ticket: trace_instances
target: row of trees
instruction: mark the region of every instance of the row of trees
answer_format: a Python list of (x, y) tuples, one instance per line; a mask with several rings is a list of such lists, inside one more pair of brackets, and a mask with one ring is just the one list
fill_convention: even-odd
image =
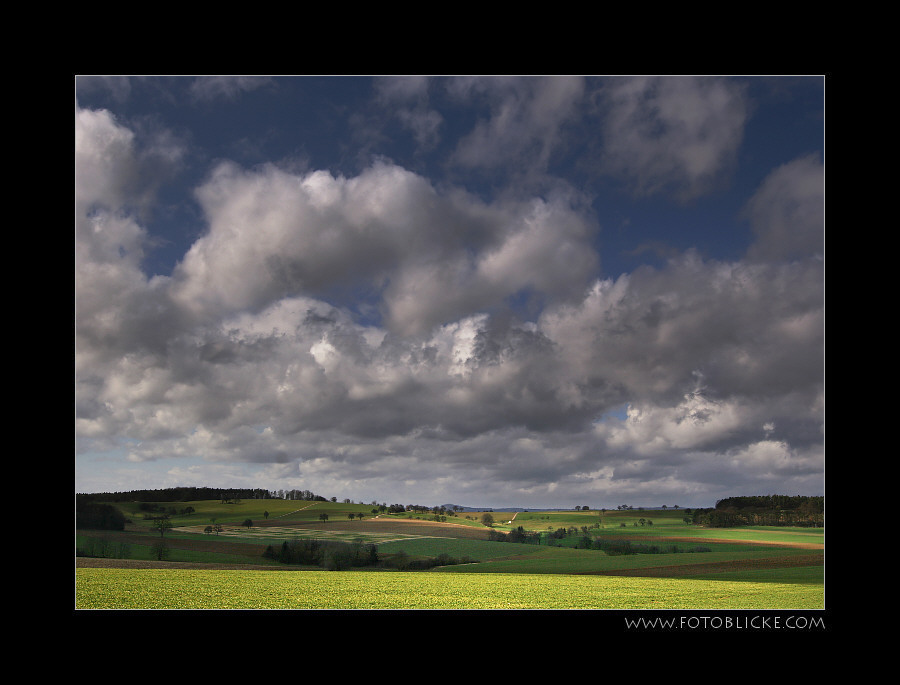
[(655, 544), (635, 543), (625, 540), (606, 540), (597, 538), (584, 548), (600, 550), (611, 556), (638, 554), (660, 554), (683, 553), (695, 553), (710, 552), (711, 548), (706, 546), (698, 545), (687, 547), (680, 547), (676, 544)]
[(695, 511), (691, 523), (712, 527), (771, 526), (824, 527), (824, 514), (818, 513), (806, 513), (799, 511), (778, 511), (726, 510), (705, 509)]
[(748, 525), (783, 526), (820, 527), (824, 526), (824, 496), (801, 496), (767, 495), (763, 496), (732, 497), (717, 501), (715, 509), (698, 509), (693, 512), (692, 523), (714, 527), (736, 527)]
[(801, 496), (768, 495), (762, 496), (730, 497), (717, 502), (714, 509), (695, 509), (689, 519), (691, 523), (713, 527), (737, 527), (749, 525), (819, 527), (824, 526), (824, 496)]
[[(337, 502), (337, 497), (326, 498), (309, 490), (297, 489), (280, 489), (272, 491), (258, 488), (240, 489), (229, 489), (198, 487), (178, 487), (154, 490), (137, 490), (125, 492), (87, 493), (76, 494), (76, 502), (143, 502), (142, 507), (154, 508), (159, 511), (166, 510), (173, 514), (177, 511), (175, 507), (164, 508), (160, 503), (211, 500), (219, 500), (223, 503), (239, 503), (244, 499), (275, 499), (332, 502)], [(433, 513), (437, 515), (453, 515), (462, 508), (456, 505), (449, 507), (442, 505), (436, 506), (413, 504), (385, 504), (372, 501), (373, 513), (400, 513), (408, 511), (418, 513)], [(344, 499), (344, 503), (351, 503), (350, 499)]]
[(256, 488), (240, 489), (229, 489), (202, 487), (177, 487), (163, 489), (135, 490), (126, 492), (96, 493), (78, 493), (75, 500), (99, 502), (179, 502), (205, 500), (215, 500), (230, 501), (244, 499), (270, 499), (274, 496), (269, 490)]

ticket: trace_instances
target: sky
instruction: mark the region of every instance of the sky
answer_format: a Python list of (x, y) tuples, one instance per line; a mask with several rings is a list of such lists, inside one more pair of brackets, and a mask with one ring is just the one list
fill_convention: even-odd
[(104, 76), (78, 75), (74, 81), (75, 492), (109, 492), (188, 486), (310, 491), (340, 501), (485, 507), (708, 507), (724, 497), (765, 494), (824, 495), (825, 77), (812, 76)]

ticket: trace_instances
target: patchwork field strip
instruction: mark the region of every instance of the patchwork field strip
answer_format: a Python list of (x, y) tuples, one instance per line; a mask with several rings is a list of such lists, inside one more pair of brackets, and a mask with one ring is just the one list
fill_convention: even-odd
[[(410, 539), (428, 538), (439, 536), (407, 534), (388, 532), (369, 532), (361, 533), (357, 531), (335, 530), (324, 530), (308, 528), (292, 527), (267, 526), (258, 528), (234, 527), (225, 527), (215, 535), (221, 537), (259, 538), (284, 540), (298, 538), (310, 538), (326, 540), (347, 541), (352, 541), (356, 539), (364, 539), (368, 542), (378, 543)], [(204, 534), (204, 525), (172, 528), (173, 532), (196, 534)]]

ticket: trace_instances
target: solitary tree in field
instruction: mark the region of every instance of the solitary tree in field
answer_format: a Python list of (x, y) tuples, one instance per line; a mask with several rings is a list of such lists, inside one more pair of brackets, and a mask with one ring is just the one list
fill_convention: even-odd
[(319, 514), (319, 519), (324, 522), (328, 520), (328, 514), (324, 512), (323, 512)]
[(252, 520), (248, 518), (244, 521), (242, 525), (243, 525), (249, 529), (251, 528), (253, 524)]
[(493, 525), (494, 520), (491, 514), (486, 512), (482, 515), (481, 520), (482, 524), (489, 527)]
[(161, 537), (163, 537), (165, 532), (173, 527), (173, 525), (170, 520), (166, 519), (155, 519), (153, 524), (155, 529), (159, 530)]
[(167, 545), (164, 540), (160, 540), (152, 545), (151, 550), (151, 554), (158, 560), (163, 560), (168, 558), (169, 554), (169, 550)]

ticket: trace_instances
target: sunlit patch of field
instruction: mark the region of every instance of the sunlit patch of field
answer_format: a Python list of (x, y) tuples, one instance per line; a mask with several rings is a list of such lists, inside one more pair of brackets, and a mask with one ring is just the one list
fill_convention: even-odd
[(182, 570), (81, 568), (76, 573), (77, 609), (632, 609), (822, 609), (823, 601), (821, 587), (798, 584), (740, 582), (663, 578), (629, 578), (604, 576), (492, 574), (475, 575), (423, 573), (377, 572)]

